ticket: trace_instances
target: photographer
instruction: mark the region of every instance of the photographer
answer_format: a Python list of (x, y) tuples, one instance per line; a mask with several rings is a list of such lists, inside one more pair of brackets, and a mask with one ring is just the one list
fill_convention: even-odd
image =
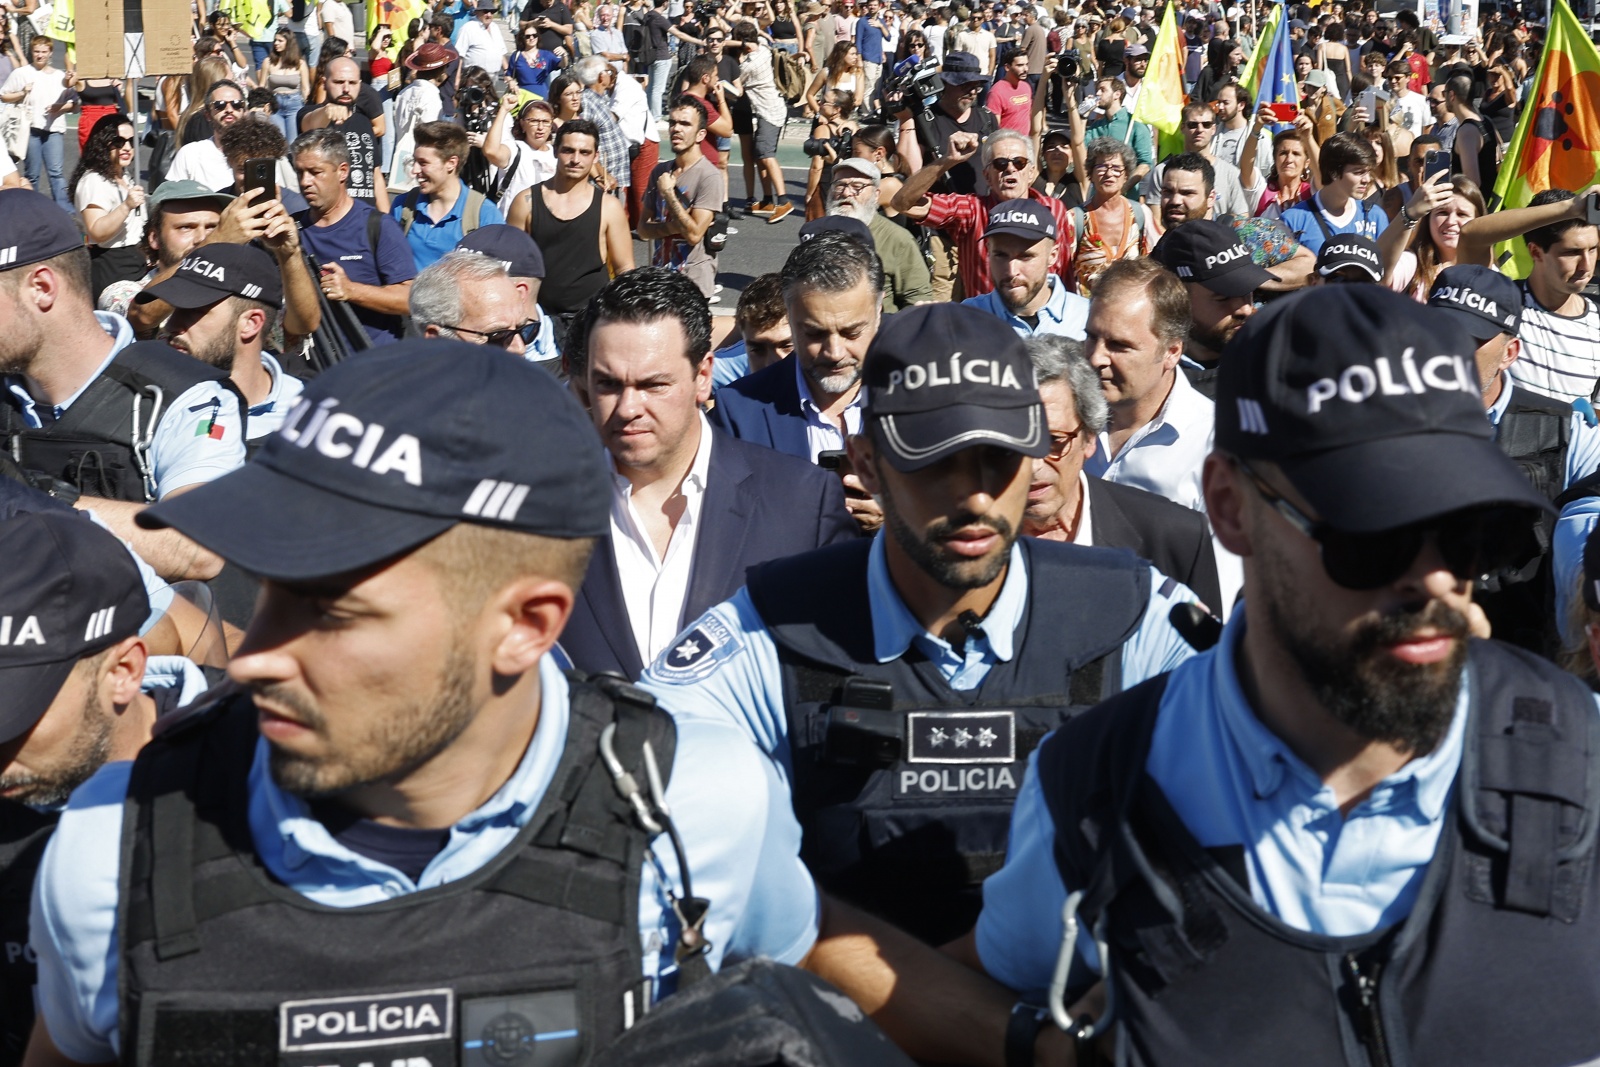
[(825, 90), (818, 98), (819, 114), (812, 129), (810, 138), (801, 146), (810, 159), (805, 204), (805, 213), (807, 221), (822, 217), (825, 212), (823, 197), (831, 185), (833, 166), (839, 159), (850, 155), (849, 145), (854, 131), (844, 123), (843, 113), (851, 101), (850, 94), (843, 90)]
[(405, 234), (419, 272), (453, 250), (462, 237), (481, 226), (505, 222), (498, 207), (477, 190), (468, 188), (459, 178), (460, 169), (468, 154), (468, 134), (460, 127), (442, 120), (419, 125), (413, 132), (415, 144), (411, 167), (416, 186), (397, 200), (392, 214)]
[[(999, 127), (992, 113), (976, 104), (988, 78), (981, 72), (978, 58), (969, 53), (956, 51), (946, 55), (940, 77), (942, 89), (931, 107), (917, 107), (918, 101), (906, 101), (907, 109), (897, 116), (900, 126), (899, 152), (910, 173), (942, 159), (951, 135), (957, 133), (973, 134), (980, 140)], [(932, 191), (970, 194), (978, 191), (980, 172), (969, 162), (964, 160), (947, 168)]]

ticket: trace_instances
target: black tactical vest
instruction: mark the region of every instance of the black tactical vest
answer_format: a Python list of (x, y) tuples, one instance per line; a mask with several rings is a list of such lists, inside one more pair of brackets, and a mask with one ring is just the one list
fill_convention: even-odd
[(868, 540), (837, 545), (752, 568), (747, 580), (751, 596), (776, 645), (782, 668), (795, 808), (804, 833), (801, 856), (821, 887), (935, 944), (970, 930), (981, 906), (981, 881), (1003, 864), (1011, 810), (1032, 749), (1066, 718), (1121, 688), (1120, 647), (1138, 626), (1149, 600), (1149, 567), (1125, 551), (1062, 545), (1023, 538), (1030, 587), (1011, 662), (995, 663), (977, 690), (954, 691), (914, 644), (900, 660), (876, 663), (867, 582)]
[(1600, 1058), (1600, 911), (1594, 843), (1600, 822), (1600, 716), (1585, 685), (1523, 649), (1475, 640), (1469, 659), (1473, 690), (1461, 764), (1434, 857), (1410, 916), (1393, 928), (1358, 937), (1328, 937), (1290, 928), (1253, 902), (1243, 870), (1231, 873), (1225, 850), (1201, 849), (1144, 769), (1166, 678), (1135, 687), (1075, 721), (1040, 748), (1039, 773), (1056, 831), (1055, 856), (1066, 885), (1085, 887), (1082, 922), (1104, 912), (1119, 1030), (1118, 1065), (1357, 1067), (1565, 1067)]
[[(1551, 656), (1559, 645), (1555, 616), (1554, 584), (1550, 554), (1555, 518), (1542, 514), (1534, 519), (1533, 539), (1539, 553), (1518, 569), (1508, 568), (1482, 578), (1475, 583), (1474, 598), (1489, 619), (1494, 637)], [(1552, 501), (1563, 492), (1572, 412), (1571, 406), (1522, 388), (1516, 388), (1498, 426), (1496, 437), (1500, 449), (1513, 460), (1534, 487)]]
[(0, 444), (23, 469), (65, 482), (85, 495), (140, 503), (154, 501), (155, 490), (148, 451), (158, 423), (182, 393), (203, 381), (218, 381), (238, 397), (243, 433), (249, 407), (225, 373), (159, 342), (141, 342), (125, 347), (52, 426), (28, 428), (15, 396), (0, 390)]
[(31, 895), (38, 864), (58, 817), (53, 813), (43, 813), (10, 801), (0, 800), (0, 938), (4, 954), (0, 974), (0, 1055), (0, 1067), (13, 1067), (21, 1063), (34, 1022), (35, 957), (29, 943), (29, 922)]
[(1215, 401), (1220, 364), (1204, 366), (1183, 359), (1178, 366), (1196, 392), (1210, 400)]
[(320, 905), (275, 881), (257, 858), (247, 820), (247, 781), (258, 733), (252, 702), (239, 695), (157, 737), (136, 759), (126, 803), (118, 921), (121, 940), (121, 1060), (144, 1067), (310, 1067), (314, 1065), (436, 1067), (584, 1063), (644, 1013), (650, 1002), (638, 926), (640, 873), (649, 836), (636, 825), (598, 754), (601, 732), (616, 723), (615, 751), (627, 769), (643, 782), (642, 746), (648, 740), (664, 771), (670, 771), (676, 736), (672, 721), (641, 691), (625, 685), (600, 689), (575, 681), (563, 759), (535, 815), (513, 843), (478, 871), (460, 880), (376, 904), (343, 909)]

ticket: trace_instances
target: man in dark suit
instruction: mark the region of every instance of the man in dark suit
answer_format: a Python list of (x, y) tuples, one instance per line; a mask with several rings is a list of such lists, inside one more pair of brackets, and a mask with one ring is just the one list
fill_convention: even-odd
[(746, 567), (856, 536), (838, 477), (807, 462), (713, 431), (700, 410), (711, 390), (709, 305), (685, 275), (661, 268), (643, 268), (619, 276), (591, 300), (571, 339), (586, 355), (585, 383), (591, 412), (613, 471), (610, 535), (599, 540), (561, 643), (576, 667), (589, 672), (614, 671), (634, 680), (685, 624), (742, 587)]
[[(879, 325), (884, 278), (881, 262), (872, 248), (845, 232), (821, 232), (797, 246), (788, 257), (780, 276), (794, 348), (790, 357), (719, 389), (711, 423), (732, 436), (815, 463), (823, 452), (843, 452), (849, 436), (860, 432), (863, 398), (860, 378), (862, 362)], [(853, 473), (844, 474), (847, 507), (865, 532), (874, 532), (882, 523), (881, 511)]]
[(1223, 604), (1209, 523), (1203, 514), (1146, 491), (1083, 474), (1083, 464), (1093, 451), (1110, 414), (1096, 372), (1083, 355), (1081, 342), (1061, 336), (1037, 336), (1026, 341), (1036, 372), (1052, 440), (1051, 453), (1033, 461), (1034, 474), (1024, 519), (1024, 533), (1041, 538), (1095, 546), (1127, 548), (1151, 562), (1157, 569), (1187, 586), (1214, 612), (1221, 612)]

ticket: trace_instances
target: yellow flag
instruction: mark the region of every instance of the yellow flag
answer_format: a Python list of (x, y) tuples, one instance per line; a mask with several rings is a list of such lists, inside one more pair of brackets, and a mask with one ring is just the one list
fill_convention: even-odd
[(55, 0), (48, 24), (48, 36), (69, 45), (75, 45), (75, 13), (74, 0)]
[[(1132, 120), (1147, 123), (1155, 129), (1159, 143), (1157, 155), (1161, 156), (1181, 148), (1181, 119), (1185, 99), (1182, 79), (1184, 50), (1179, 40), (1174, 4), (1168, 3), (1151, 54), (1150, 62), (1141, 85)], [(1172, 147), (1175, 140), (1178, 148)]]

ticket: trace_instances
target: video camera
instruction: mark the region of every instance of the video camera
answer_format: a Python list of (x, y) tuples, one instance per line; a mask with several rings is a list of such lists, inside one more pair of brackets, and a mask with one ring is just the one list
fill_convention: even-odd
[(928, 59), (887, 80), (882, 90), (882, 106), (879, 121), (886, 125), (893, 125), (896, 115), (904, 111), (925, 109), (937, 98), (944, 88), (937, 60)]
[(482, 88), (472, 85), (461, 88), (459, 99), (464, 128), (470, 133), (486, 134), (493, 125), (495, 105)]
[(1066, 48), (1057, 53), (1057, 75), (1067, 82), (1081, 82), (1082, 58), (1080, 49), (1072, 48)]

